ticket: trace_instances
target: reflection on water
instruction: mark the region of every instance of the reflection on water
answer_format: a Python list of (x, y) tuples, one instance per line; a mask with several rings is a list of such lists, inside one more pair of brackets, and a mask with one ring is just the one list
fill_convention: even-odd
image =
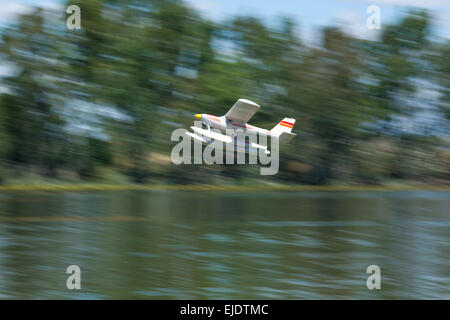
[[(0, 298), (44, 299), (49, 298), (92, 299), (116, 298), (157, 299), (165, 298), (194, 299), (234, 299), (411, 298), (450, 298), (450, 201), (448, 192), (348, 192), (286, 193), (276, 192), (240, 193), (131, 191), (125, 192), (0, 195)], [(82, 291), (66, 289), (66, 267), (73, 264), (79, 265), (82, 272)], [(368, 290), (366, 286), (366, 267), (373, 264), (379, 265), (382, 273), (381, 290)]]

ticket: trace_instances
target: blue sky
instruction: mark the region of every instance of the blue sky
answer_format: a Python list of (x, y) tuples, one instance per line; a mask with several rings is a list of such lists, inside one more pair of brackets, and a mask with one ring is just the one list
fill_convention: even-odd
[(366, 20), (368, 16), (366, 10), (369, 5), (378, 5), (381, 10), (381, 23), (388, 23), (393, 21), (404, 13), (406, 7), (410, 6), (428, 9), (435, 17), (434, 31), (440, 36), (450, 38), (450, 0), (324, 0), (226, 0), (185, 0), (209, 17), (214, 20), (222, 20), (237, 14), (252, 14), (270, 21), (278, 15), (286, 15), (295, 19), (300, 26), (304, 37), (314, 36), (314, 31), (323, 26), (333, 24), (339, 24), (349, 32), (360, 37), (369, 38), (375, 37), (378, 31), (366, 29)]
[[(300, 26), (301, 36), (308, 41), (312, 40), (320, 27), (332, 24), (338, 24), (349, 32), (359, 37), (368, 38), (375, 38), (379, 31), (366, 29), (366, 20), (368, 16), (366, 10), (369, 5), (378, 5), (381, 10), (381, 24), (386, 24), (401, 16), (407, 6), (426, 8), (435, 16), (434, 32), (438, 35), (450, 39), (450, 0), (314, 0), (202, 0), (184, 0), (200, 11), (205, 16), (216, 21), (220, 21), (232, 16), (240, 14), (249, 14), (259, 16), (270, 23), (276, 16), (285, 15), (294, 18)], [(8, 23), (19, 14), (28, 12), (30, 4), (64, 10), (62, 6), (63, 0), (1, 0), (0, 24)]]

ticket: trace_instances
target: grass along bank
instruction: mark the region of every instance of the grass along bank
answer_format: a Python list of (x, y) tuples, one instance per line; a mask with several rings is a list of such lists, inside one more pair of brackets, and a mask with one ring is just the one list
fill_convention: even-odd
[(326, 191), (412, 191), (418, 190), (437, 191), (450, 191), (450, 186), (446, 185), (381, 185), (377, 186), (371, 185), (323, 185), (319, 186), (307, 185), (216, 185), (170, 185), (164, 184), (156, 185), (145, 185), (133, 184), (125, 185), (92, 183), (90, 184), (48, 184), (6, 185), (0, 186), (0, 192), (29, 192), (36, 191), (59, 192), (73, 192), (102, 191), (141, 190), (145, 191), (156, 190), (198, 191), (218, 191), (241, 192), (268, 191), (293, 191), (297, 192)]

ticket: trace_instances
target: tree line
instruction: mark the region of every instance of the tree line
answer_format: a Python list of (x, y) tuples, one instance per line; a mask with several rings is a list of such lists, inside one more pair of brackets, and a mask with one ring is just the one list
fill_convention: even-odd
[[(275, 183), (324, 184), (336, 183), (379, 184), (399, 181), (444, 184), (449, 183), (450, 155), (448, 149), (448, 120), (450, 116), (450, 42), (433, 35), (431, 26), (433, 19), (427, 11), (411, 9), (391, 25), (384, 25), (377, 40), (358, 39), (336, 26), (324, 27), (316, 44), (305, 43), (298, 34), (300, 29), (295, 20), (284, 16), (270, 24), (258, 17), (236, 16), (219, 23), (208, 19), (182, 1), (84, 0), (69, 2), (81, 7), (81, 30), (66, 29), (64, 12), (38, 8), (19, 17), (17, 21), (0, 29), (0, 59), (9, 71), (0, 80), (0, 184), (37, 179), (74, 182), (89, 181), (121, 183)], [(173, 129), (190, 126), (196, 113), (223, 115), (239, 97), (258, 102), (262, 107), (250, 123), (269, 129), (284, 116), (298, 119), (293, 130), (299, 135), (281, 150), (279, 175), (261, 178), (255, 166), (176, 166), (170, 162), (170, 135)], [(429, 117), (437, 117), (436, 122), (424, 121)]]

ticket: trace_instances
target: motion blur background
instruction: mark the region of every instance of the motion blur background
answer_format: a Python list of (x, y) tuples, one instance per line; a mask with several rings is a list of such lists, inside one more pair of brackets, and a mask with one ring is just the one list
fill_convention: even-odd
[[(450, 220), (449, 213), (450, 151), (449, 147), (450, 89), (450, 3), (445, 0), (411, 0), (408, 8), (404, 0), (342, 1), (191, 0), (187, 1), (88, 0), (67, 2), (55, 0), (0, 0), (0, 299), (71, 299), (142, 298), (201, 299), (446, 298), (450, 298)], [(197, 113), (222, 115), (241, 97), (262, 105), (250, 124), (269, 129), (284, 117), (296, 117), (295, 138), (281, 149), (279, 174), (261, 177), (257, 165), (173, 165), (170, 159), (172, 130), (192, 125)], [(81, 7), (81, 30), (68, 30), (66, 8), (70, 3)], [(81, 267), (81, 290), (68, 290), (66, 269), (70, 264)], [(368, 29), (366, 8), (373, 3), (381, 8), (381, 29)], [(367, 290), (368, 265), (381, 267), (381, 290)]]
[[(0, 45), (0, 184), (95, 183), (226, 184), (448, 184), (450, 176), (449, 129), (450, 74), (449, 7), (447, 1), (410, 1), (411, 7), (399, 6), (407, 1), (324, 1), (313, 4), (294, 1), (250, 1), (246, 2), (209, 0), (173, 1), (92, 0), (78, 1), (3, 1), (1, 2)], [(299, 136), (281, 150), (280, 172), (276, 176), (260, 178), (258, 166), (176, 166), (170, 162), (171, 132), (175, 129), (192, 125), (196, 113), (223, 115), (239, 97), (249, 99), (263, 106), (250, 123), (269, 129), (284, 116), (296, 118), (295, 131)], [(81, 7), (81, 30), (69, 30), (66, 26), (66, 9), (71, 3)], [(366, 25), (366, 7), (376, 3), (381, 9), (381, 30), (369, 30)]]

